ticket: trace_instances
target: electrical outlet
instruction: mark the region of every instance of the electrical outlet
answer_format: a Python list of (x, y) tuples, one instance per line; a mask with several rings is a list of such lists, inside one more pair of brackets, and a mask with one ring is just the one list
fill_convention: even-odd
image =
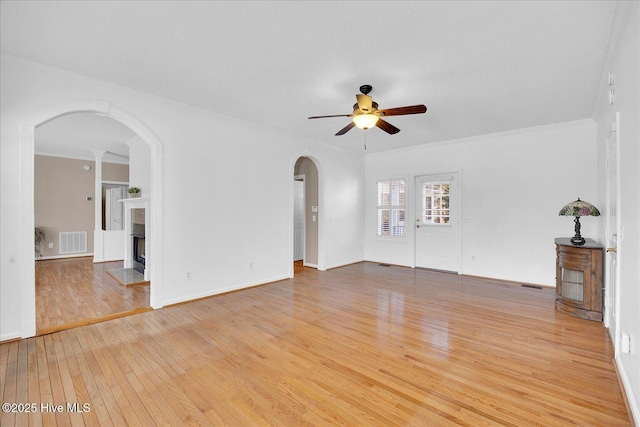
[(249, 265), (249, 269), (253, 269), (253, 262), (250, 262)]
[(620, 342), (621, 347), (621, 351), (624, 353), (630, 353), (631, 349), (630, 336), (628, 333), (622, 331), (621, 336), (621, 344)]
[(50, 242), (49, 244), (48, 242), (48, 247), (49, 249), (53, 249), (53, 245), (54, 246), (52, 242)]
[(192, 276), (190, 271), (187, 271), (185, 274), (185, 279), (187, 280), (191, 280)]

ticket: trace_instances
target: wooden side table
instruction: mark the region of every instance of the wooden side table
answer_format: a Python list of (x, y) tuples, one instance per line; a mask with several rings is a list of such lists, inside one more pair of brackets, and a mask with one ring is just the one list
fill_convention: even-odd
[(556, 238), (556, 300), (555, 305), (558, 310), (576, 317), (589, 320), (602, 321), (603, 317), (602, 297), (603, 291), (603, 247), (591, 239), (586, 239), (586, 243), (581, 246), (576, 246), (571, 243), (569, 238)]

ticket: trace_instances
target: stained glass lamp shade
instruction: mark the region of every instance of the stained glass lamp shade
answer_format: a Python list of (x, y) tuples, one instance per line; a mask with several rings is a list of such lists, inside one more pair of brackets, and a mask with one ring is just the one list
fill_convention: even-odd
[(600, 213), (598, 209), (590, 203), (583, 201), (578, 198), (578, 199), (564, 206), (559, 213), (560, 216), (571, 216), (575, 217), (574, 221), (575, 225), (575, 236), (570, 239), (573, 245), (581, 246), (585, 244), (585, 239), (580, 234), (581, 225), (579, 220), (581, 216), (600, 216)]

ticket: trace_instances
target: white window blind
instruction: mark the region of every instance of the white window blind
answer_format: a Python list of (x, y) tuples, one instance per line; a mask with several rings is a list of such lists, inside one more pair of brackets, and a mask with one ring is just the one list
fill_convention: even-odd
[(377, 236), (401, 237), (405, 237), (405, 199), (406, 181), (403, 179), (386, 179), (377, 181)]

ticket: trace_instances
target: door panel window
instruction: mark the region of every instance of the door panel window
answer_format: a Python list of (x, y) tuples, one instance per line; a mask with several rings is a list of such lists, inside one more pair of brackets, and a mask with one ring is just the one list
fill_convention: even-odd
[(448, 225), (450, 222), (450, 206), (449, 202), (450, 194), (450, 181), (443, 181), (439, 182), (428, 182), (423, 184), (422, 193), (422, 224), (427, 225)]

